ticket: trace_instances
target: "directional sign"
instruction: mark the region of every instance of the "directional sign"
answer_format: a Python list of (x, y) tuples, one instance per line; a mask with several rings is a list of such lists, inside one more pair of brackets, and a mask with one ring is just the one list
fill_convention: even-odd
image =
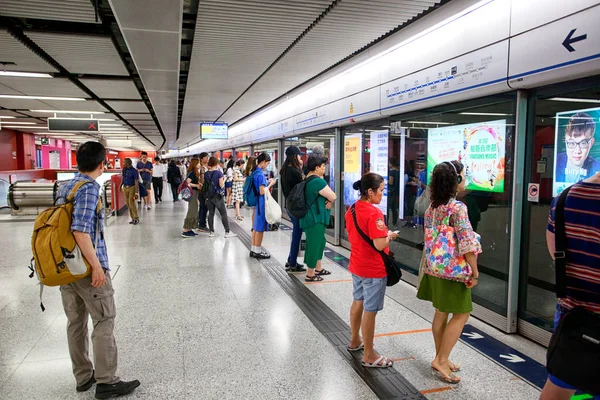
[(517, 363), (526, 362), (526, 360), (514, 354), (512, 354), (506, 355), (502, 354), (498, 357), (500, 357), (507, 360), (508, 362), (513, 363)]
[(573, 44), (587, 39), (587, 34), (584, 34), (580, 36), (574, 37), (573, 36), (575, 33), (577, 29), (572, 29), (565, 39), (562, 44), (569, 52), (574, 52), (577, 50), (571, 45)]
[(95, 132), (99, 132), (99, 125), (97, 119), (54, 118), (48, 118), (48, 131), (60, 131)]
[(469, 337), (468, 338), (473, 340), (482, 339), (485, 337), (477, 333), (464, 333), (461, 335), (465, 336)]

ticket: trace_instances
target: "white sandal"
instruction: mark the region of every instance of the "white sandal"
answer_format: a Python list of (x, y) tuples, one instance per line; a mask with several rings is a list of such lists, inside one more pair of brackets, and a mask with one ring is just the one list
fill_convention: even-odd
[(364, 361), (362, 361), (362, 366), (368, 368), (388, 368), (393, 366), (393, 361), (383, 356), (380, 356), (376, 361), (372, 363), (368, 363)]

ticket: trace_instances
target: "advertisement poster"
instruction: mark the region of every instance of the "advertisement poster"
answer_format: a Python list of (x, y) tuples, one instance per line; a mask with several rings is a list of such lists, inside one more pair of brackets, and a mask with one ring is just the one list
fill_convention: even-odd
[(463, 163), (466, 169), (466, 189), (470, 190), (503, 193), (505, 186), (505, 159), (506, 137), (506, 119), (487, 122), (452, 126), (439, 128), (429, 129), (428, 134), (428, 147), (427, 170), (432, 171), (437, 164), (446, 161), (457, 160)]
[(335, 191), (335, 173), (334, 169), (335, 165), (335, 138), (331, 138), (330, 140), (329, 155), (329, 185), (332, 190)]
[(554, 166), (553, 196), (557, 196), (566, 188), (573, 184), (590, 177), (600, 170), (600, 146), (595, 143), (595, 136), (596, 126), (600, 121), (600, 107), (582, 110), (556, 113), (556, 124)]
[(388, 130), (383, 130), (381, 131), (377, 131), (371, 132), (371, 164), (372, 168), (371, 171), (382, 176), (386, 184), (381, 202), (377, 207), (381, 209), (385, 216), (388, 213), (387, 208), (387, 199), (388, 167), (389, 160), (388, 153), (389, 142), (388, 141)]
[(344, 203), (346, 206), (350, 206), (358, 200), (360, 195), (359, 192), (353, 189), (353, 184), (361, 178), (362, 164), (362, 134), (353, 134), (345, 137), (344, 142)]

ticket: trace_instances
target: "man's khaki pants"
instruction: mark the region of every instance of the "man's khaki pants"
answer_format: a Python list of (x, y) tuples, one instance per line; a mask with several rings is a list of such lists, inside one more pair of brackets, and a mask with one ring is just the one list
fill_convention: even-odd
[[(88, 382), (95, 368), (95, 378), (98, 383), (107, 384), (117, 383), (120, 379), (116, 376), (117, 362), (117, 350), (114, 332), (116, 310), (114, 300), (114, 292), (109, 271), (105, 271), (106, 282), (101, 288), (95, 288), (91, 286), (91, 275), (73, 283), (60, 286), (64, 310), (68, 319), (67, 332), (69, 350), (74, 374), (78, 386)], [(89, 315), (93, 322), (92, 338), (94, 363), (90, 361), (89, 352), (88, 325)]]
[(136, 201), (135, 202), (136, 187), (134, 186), (124, 186), (123, 190), (128, 208), (129, 208), (130, 218), (131, 216), (132, 220), (138, 220), (138, 215)]

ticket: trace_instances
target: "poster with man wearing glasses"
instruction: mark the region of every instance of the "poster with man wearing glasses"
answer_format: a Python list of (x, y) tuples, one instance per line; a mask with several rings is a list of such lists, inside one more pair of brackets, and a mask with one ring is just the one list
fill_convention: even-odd
[(600, 108), (558, 113), (556, 114), (556, 138), (553, 195), (557, 196), (566, 188), (591, 176), (600, 171), (600, 146), (595, 146), (596, 125), (600, 120)]

